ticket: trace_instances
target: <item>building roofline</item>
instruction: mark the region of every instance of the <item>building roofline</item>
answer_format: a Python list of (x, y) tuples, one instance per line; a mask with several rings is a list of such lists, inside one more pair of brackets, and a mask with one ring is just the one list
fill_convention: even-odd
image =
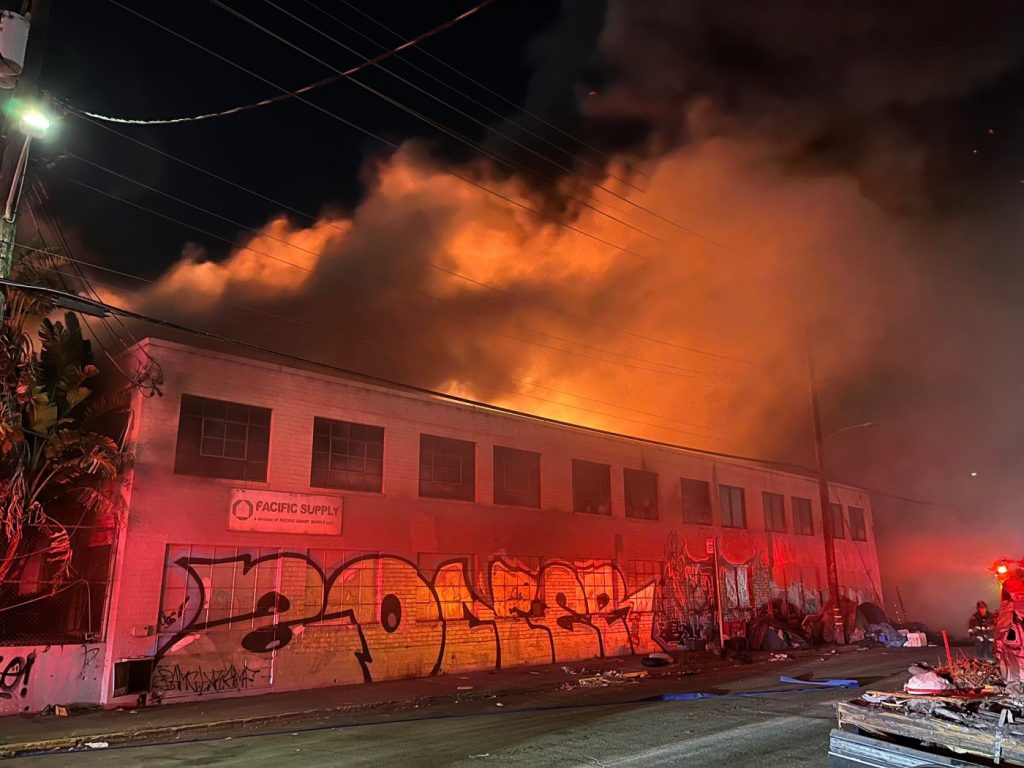
[[(259, 356), (227, 352), (208, 346), (189, 344), (153, 336), (146, 336), (127, 348), (122, 354), (127, 357), (140, 350), (164, 348), (193, 354), (198, 353), (232, 362), (264, 366), (282, 371), (295, 371), (329, 381), (344, 380), (361, 387), (389, 394), (399, 393), (404, 396), (426, 401), (437, 400), (452, 406), (488, 412), (513, 419), (523, 419), (559, 428), (661, 448), (707, 458), (716, 458), (739, 462), (761, 469), (813, 478), (817, 475), (811, 468), (793, 463), (689, 447), (670, 442), (635, 436), (609, 430), (574, 423), (429, 389), (395, 382), (368, 375), (364, 376), (340, 370), (330, 364), (304, 359), (313, 371), (296, 365), (263, 360)], [(829, 486), (870, 494), (867, 489), (845, 482), (829, 480)], [(267, 356), (285, 354), (267, 350)]]

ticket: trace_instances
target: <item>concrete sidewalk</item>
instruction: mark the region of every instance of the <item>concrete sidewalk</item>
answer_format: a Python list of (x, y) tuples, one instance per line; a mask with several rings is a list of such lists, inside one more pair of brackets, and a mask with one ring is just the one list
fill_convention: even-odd
[[(0, 756), (8, 757), (27, 753), (75, 748), (90, 743), (151, 742), (198, 737), (211, 732), (277, 726), (326, 720), (342, 715), (381, 715), (412, 708), (480, 703), (495, 698), (509, 700), (509, 706), (552, 691), (587, 687), (579, 681), (607, 671), (649, 673), (641, 682), (621, 680), (612, 675), (610, 688), (622, 688), (635, 698), (667, 691), (706, 690), (728, 686), (759, 687), (777, 680), (776, 673), (800, 674), (800, 670), (838, 666), (845, 668), (856, 661), (848, 651), (830, 657), (826, 650), (791, 653), (788, 661), (770, 662), (770, 654), (751, 654), (755, 660), (750, 665), (697, 653), (679, 654), (674, 665), (649, 669), (642, 666), (640, 656), (609, 658), (550, 665), (412, 679), (147, 707), (131, 710), (105, 710), (67, 717), (14, 715), (0, 718)], [(861, 651), (873, 655), (879, 651)]]

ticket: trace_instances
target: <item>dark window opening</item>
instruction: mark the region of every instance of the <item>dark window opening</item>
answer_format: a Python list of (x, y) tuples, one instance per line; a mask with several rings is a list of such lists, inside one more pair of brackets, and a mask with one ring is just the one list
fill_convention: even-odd
[(174, 473), (217, 478), (266, 482), (271, 413), (270, 409), (188, 395), (182, 395)]
[(642, 470), (624, 469), (625, 513), (628, 518), (658, 520), (658, 477), (657, 473)]
[(799, 535), (814, 535), (814, 530), (812, 511), (812, 504), (810, 499), (795, 497), (791, 498), (793, 514), (794, 532)]
[(867, 541), (867, 537), (865, 516), (865, 512), (863, 508), (853, 507), (848, 507), (848, 513), (849, 517), (850, 539), (858, 541)]
[(572, 459), (572, 479), (574, 511), (591, 514), (611, 515), (610, 465), (591, 462), (583, 460)]
[(785, 533), (787, 529), (784, 505), (784, 495), (768, 492), (762, 492), (766, 531), (781, 532)]
[(838, 503), (830, 503), (830, 509), (832, 528), (832, 536), (837, 539), (842, 539), (846, 538), (844, 525), (842, 505)]
[(720, 485), (721, 512), (722, 518), (721, 524), (725, 527), (742, 528), (747, 528), (745, 504), (745, 492), (743, 488), (725, 485)]
[(114, 697), (149, 692), (154, 665), (154, 659), (139, 659), (119, 662), (114, 663)]
[(420, 470), (419, 493), (421, 497), (475, 501), (475, 443), (467, 441), (424, 434), (420, 435)]
[(704, 525), (712, 525), (712, 515), (710, 499), (710, 484), (705, 481), (682, 478), (681, 482), (683, 522)]
[(384, 428), (316, 417), (314, 421), (310, 485), (316, 487), (372, 492), (379, 494), (382, 490), (382, 476)]
[(494, 464), (493, 468), (494, 482), (494, 503), (500, 505), (509, 505), (536, 508), (540, 508), (540, 454), (533, 452), (498, 446), (494, 446), (493, 452)]

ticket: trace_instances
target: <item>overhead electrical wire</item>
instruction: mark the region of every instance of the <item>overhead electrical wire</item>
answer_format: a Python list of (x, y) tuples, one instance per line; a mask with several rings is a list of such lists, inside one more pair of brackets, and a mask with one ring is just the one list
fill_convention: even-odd
[[(423, 47), (418, 47), (417, 51), (469, 82), (500, 100), (507, 105), (567, 138), (584, 148), (589, 150), (609, 163), (613, 161), (612, 157), (606, 153), (529, 110), (524, 106), (519, 104), (446, 62)], [(347, 0), (338, 0), (343, 4), (381, 28), (398, 38), (403, 39), (402, 35), (392, 28), (384, 24), (368, 13)], [(323, 9), (308, 0), (308, 4), (324, 13)], [(636, 174), (646, 178), (650, 178), (640, 170), (636, 170)], [(510, 122), (524, 128), (513, 121), (509, 118)]]
[[(615, 180), (641, 193), (645, 190), (623, 177), (617, 175), (603, 166), (596, 163), (553, 142), (546, 137), (527, 127), (513, 121), (508, 116), (501, 113), (468, 94), (406, 58), (399, 55), (396, 59), (447, 89), (455, 93), (499, 120), (506, 121), (517, 129), (546, 144), (558, 152)], [(310, 0), (305, 0), (306, 4), (344, 28), (379, 48), (387, 49), (385, 45)], [(508, 102), (516, 109), (523, 109), (512, 102)], [(604, 154), (609, 164), (614, 160)], [(401, 36), (385, 27), (390, 33)]]
[[(649, 257), (608, 240), (528, 205), (486, 185), (476, 181), (456, 171), (449, 169), (446, 173), (464, 183), (511, 204), (555, 225), (577, 233), (611, 248), (618, 253), (625, 253), (644, 259)], [(288, 89), (270, 80), (155, 20), (117, 0), (107, 0), (111, 3), (183, 41), (193, 46), (284, 93), (291, 93)], [(297, 100), (373, 139), (393, 149), (398, 149), (399, 145), (307, 99), (301, 95), (295, 95)]]
[(133, 125), (163, 125), (193, 122), (233, 115), (267, 106), (290, 99), (353, 75), (364, 69), (371, 67), (405, 50), (410, 49), (465, 20), (491, 4), (495, 0), (484, 0), (466, 11), (426, 32), (404, 42), (395, 48), (373, 57), (356, 66), (297, 89), (258, 101), (214, 112), (174, 118), (156, 119), (141, 119), (114, 117), (71, 107), (70, 110), (92, 118), (108, 122)]
[[(597, 181), (592, 187), (606, 193), (628, 205), (703, 241), (775, 272), (781, 271), (777, 267), (735, 250), (729, 246), (688, 227), (639, 203)], [(521, 163), (512, 161), (449, 129), (353, 77), (351, 82), (413, 115), (491, 158), (520, 169), (549, 181), (555, 181), (554, 177), (536, 171)], [(573, 169), (543, 154), (494, 127), (476, 118), (380, 64), (379, 69), (487, 130), (549, 163), (563, 172), (572, 173)], [(338, 71), (334, 66), (219, 0), (207, 0), (213, 4), (329, 69)], [(358, 51), (281, 6), (271, 0), (263, 0), (266, 4), (334, 43), (343, 49), (358, 56), (363, 56)], [(567, 196), (573, 200), (646, 236), (663, 243), (664, 239), (602, 211), (592, 204), (572, 195)]]

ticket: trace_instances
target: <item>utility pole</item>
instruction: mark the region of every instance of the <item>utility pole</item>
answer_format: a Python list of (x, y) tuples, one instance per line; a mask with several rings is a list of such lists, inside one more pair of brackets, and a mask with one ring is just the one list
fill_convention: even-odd
[[(9, 277), (13, 263), (17, 210), (22, 185), (27, 167), (29, 145), (32, 138), (31, 133), (27, 133), (23, 142), (18, 140), (18, 133), (21, 117), (16, 110), (8, 109), (4, 127), (4, 145), (0, 168), (0, 204), (4, 213), (0, 219), (0, 279)], [(16, 105), (38, 102), (38, 85), (45, 48), (45, 41), (50, 9), (50, 0), (31, 0), (23, 9), (23, 14), (29, 18), (30, 26), (22, 71), (8, 103)], [(5, 296), (0, 292), (0, 322), (4, 317), (6, 310)]]
[(819, 490), (822, 518), (822, 532), (824, 544), (827, 582), (832, 610), (831, 615), (834, 639), (837, 644), (845, 644), (845, 632), (840, 601), (839, 585), (835, 553), (833, 525), (829, 487), (825, 472), (824, 449), (818, 402), (817, 388), (812, 349), (810, 327), (808, 326), (806, 342), (808, 369), (808, 384), (815, 449), (816, 468)]

